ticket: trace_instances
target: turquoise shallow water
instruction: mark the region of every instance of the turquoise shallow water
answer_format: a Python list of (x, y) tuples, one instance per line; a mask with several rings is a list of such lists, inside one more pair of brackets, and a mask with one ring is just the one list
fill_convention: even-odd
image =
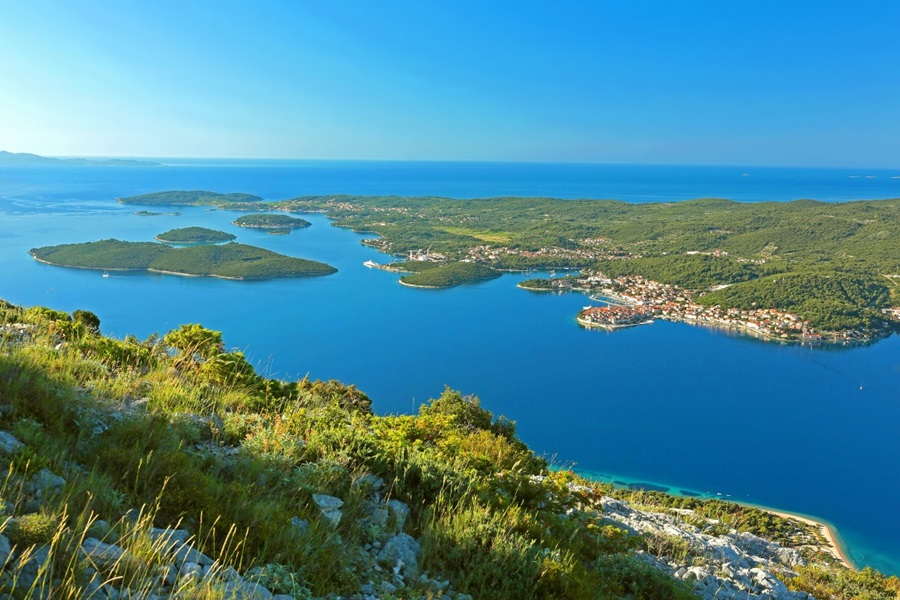
[[(280, 237), (230, 226), (235, 214), (180, 207), (181, 216), (138, 217), (112, 198), (168, 188), (255, 192), (273, 200), (308, 193), (424, 193), (463, 197), (509, 194), (611, 197), (640, 201), (715, 195), (747, 200), (817, 197), (827, 200), (900, 195), (900, 182), (881, 172), (873, 179), (851, 178), (852, 172), (803, 170), (749, 171), (727, 168), (546, 166), (536, 165), (230, 162), (216, 165), (186, 164), (158, 169), (58, 169), (0, 170), (0, 296), (17, 303), (91, 309), (101, 317), (105, 333), (144, 336), (194, 321), (224, 331), (227, 344), (243, 348), (261, 369), (275, 376), (335, 378), (355, 384), (372, 396), (378, 413), (410, 411), (448, 385), (480, 396), (487, 407), (517, 421), (520, 434), (535, 449), (586, 471), (621, 474), (627, 477), (822, 517), (837, 526), (856, 561), (900, 574), (900, 519), (895, 512), (900, 491), (900, 337), (860, 349), (814, 348), (763, 343), (743, 336), (680, 324), (662, 323), (611, 333), (585, 331), (575, 324), (574, 315), (587, 299), (579, 295), (541, 295), (516, 289), (517, 275), (441, 292), (400, 287), (395, 275), (362, 267), (363, 260), (385, 258), (357, 243), (363, 236), (331, 226), (320, 214), (307, 217), (314, 226)], [(192, 224), (235, 232), (239, 241), (333, 264), (340, 272), (324, 279), (236, 282), (155, 275), (116, 275), (104, 280), (98, 272), (61, 269), (35, 263), (26, 252), (33, 246), (108, 238), (148, 240), (161, 231)]]

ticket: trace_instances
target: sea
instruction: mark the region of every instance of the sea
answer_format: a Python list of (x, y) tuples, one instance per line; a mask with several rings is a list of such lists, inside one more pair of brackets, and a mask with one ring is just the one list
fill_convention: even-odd
[[(428, 195), (461, 198), (512, 196), (618, 199), (627, 202), (674, 202), (701, 197), (780, 202), (809, 198), (829, 202), (900, 197), (900, 170), (453, 162), (272, 161), (160, 158), (160, 167), (0, 167), (0, 297), (17, 304), (95, 311), (106, 335), (144, 337), (194, 322), (223, 332), (227, 346), (243, 350), (261, 372), (273, 377), (336, 379), (363, 389), (379, 414), (412, 412), (448, 387), (479, 396), (484, 407), (516, 421), (519, 437), (557, 464), (605, 481), (750, 503), (814, 517), (833, 525), (854, 562), (900, 575), (900, 335), (866, 346), (805, 346), (763, 342), (743, 334), (666, 321), (609, 333), (579, 328), (574, 315), (591, 300), (581, 294), (539, 294), (516, 288), (524, 274), (507, 274), (495, 280), (446, 290), (411, 289), (397, 284), (398, 275), (364, 267), (363, 261), (387, 262), (390, 258), (359, 243), (366, 235), (335, 227), (321, 214), (308, 215), (313, 226), (281, 236), (231, 226), (235, 213), (192, 207), (146, 207), (118, 204), (114, 198), (166, 190), (203, 190), (253, 193), (273, 201), (308, 194)], [(31, 247), (112, 238), (145, 242), (169, 228), (203, 226), (233, 232), (241, 242), (334, 265), (339, 272), (329, 277), (245, 282), (151, 274), (126, 274), (66, 269), (38, 263), (27, 254)], [(137, 216), (140, 209), (176, 214)]]

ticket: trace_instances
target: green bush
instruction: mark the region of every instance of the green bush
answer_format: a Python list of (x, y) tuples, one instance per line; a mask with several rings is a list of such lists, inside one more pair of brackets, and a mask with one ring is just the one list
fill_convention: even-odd
[(58, 528), (58, 523), (54, 518), (41, 513), (25, 514), (15, 519), (6, 529), (4, 533), (11, 543), (21, 549), (33, 546), (41, 546), (50, 542)]

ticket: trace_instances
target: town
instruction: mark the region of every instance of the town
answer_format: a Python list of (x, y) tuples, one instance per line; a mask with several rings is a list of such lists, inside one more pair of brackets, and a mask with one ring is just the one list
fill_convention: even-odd
[(813, 329), (808, 322), (795, 314), (770, 308), (746, 310), (699, 304), (693, 301), (694, 293), (676, 286), (661, 283), (639, 276), (629, 276), (610, 278), (599, 272), (587, 272), (579, 276), (549, 280), (552, 287), (559, 291), (579, 291), (591, 293), (591, 300), (603, 302), (608, 306), (585, 307), (578, 315), (578, 322), (587, 327), (613, 329), (651, 322), (655, 319), (660, 319), (737, 330), (765, 339), (811, 341), (860, 341), (865, 339), (862, 332), (852, 331), (826, 335)]

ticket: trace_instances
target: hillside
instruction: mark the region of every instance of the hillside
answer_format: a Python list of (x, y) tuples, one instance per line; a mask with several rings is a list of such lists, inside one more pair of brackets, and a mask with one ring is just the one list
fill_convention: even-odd
[(582, 480), (570, 471), (553, 469), (516, 437), (514, 423), (483, 408), (477, 398), (447, 390), (411, 415), (377, 416), (364, 392), (335, 381), (277, 381), (258, 376), (239, 351), (226, 351), (221, 333), (192, 324), (146, 340), (106, 338), (99, 333), (100, 320), (88, 311), (63, 312), (0, 304), (0, 458), (8, 474), (0, 487), (7, 519), (0, 528), (0, 591), (14, 598), (99, 597), (274, 598), (352, 597), (361, 598), (689, 598), (693, 592), (707, 598), (806, 598), (810, 590), (820, 598), (897, 598), (900, 582), (869, 570), (855, 572), (838, 565), (814, 527), (727, 502), (619, 490)]

